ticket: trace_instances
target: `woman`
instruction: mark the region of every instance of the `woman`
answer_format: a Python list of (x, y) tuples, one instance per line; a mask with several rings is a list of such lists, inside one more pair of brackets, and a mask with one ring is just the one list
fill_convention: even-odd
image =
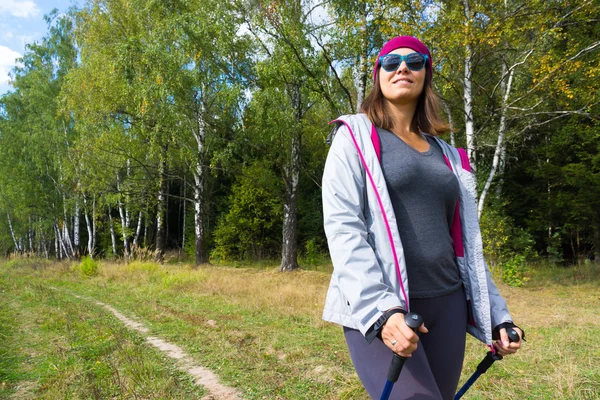
[[(514, 327), (504, 299), (500, 296), (484, 262), (475, 201), (476, 187), (466, 156), (435, 136), (449, 130), (438, 116), (438, 99), (432, 89), (432, 57), (426, 46), (415, 37), (401, 36), (388, 41), (381, 50), (374, 70), (374, 88), (361, 107), (362, 114), (341, 117), (335, 121), (334, 136), (324, 171), (322, 188), (325, 229), (334, 268), (323, 315), (325, 320), (342, 325), (353, 363), (362, 382), (371, 398), (380, 399), (393, 352), (409, 358), (391, 395), (391, 399), (452, 399), (457, 388), (464, 356), (466, 331), (504, 355), (516, 353), (521, 342), (509, 343), (505, 329)], [(404, 314), (409, 310), (423, 316), (424, 323), (416, 334), (404, 323)], [(521, 338), (522, 331), (515, 327)]]

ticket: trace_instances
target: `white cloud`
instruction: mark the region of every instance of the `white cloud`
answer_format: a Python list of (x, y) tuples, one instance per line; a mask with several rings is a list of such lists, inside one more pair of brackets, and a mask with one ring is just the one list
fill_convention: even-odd
[(33, 0), (0, 0), (0, 15), (5, 14), (9, 14), (15, 17), (26, 18), (38, 15), (40, 12), (40, 10)]
[(4, 85), (8, 83), (10, 79), (8, 74), (11, 69), (16, 65), (16, 59), (22, 57), (21, 53), (16, 52), (5, 46), (0, 45), (0, 85)]

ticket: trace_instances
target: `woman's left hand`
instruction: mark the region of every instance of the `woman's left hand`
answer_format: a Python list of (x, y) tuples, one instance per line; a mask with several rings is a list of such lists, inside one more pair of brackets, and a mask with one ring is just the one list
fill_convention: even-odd
[[(519, 342), (510, 342), (505, 328), (499, 329), (500, 336), (500, 340), (498, 340), (493, 344), (499, 354), (504, 357), (504, 356), (516, 353), (519, 348), (520, 350), (522, 340), (517, 341)], [(518, 333), (520, 340), (522, 337), (523, 333), (519, 328), (515, 327), (513, 329)]]

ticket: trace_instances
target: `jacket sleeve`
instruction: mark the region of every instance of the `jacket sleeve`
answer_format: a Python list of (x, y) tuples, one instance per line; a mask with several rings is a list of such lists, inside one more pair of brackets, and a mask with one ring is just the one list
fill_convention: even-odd
[(325, 232), (334, 269), (333, 273), (338, 285), (341, 298), (340, 302), (364, 335), (385, 311), (392, 307), (406, 307), (389, 285), (385, 283), (383, 273), (373, 249), (369, 243), (367, 225), (364, 213), (366, 198), (365, 191), (366, 177), (359, 156), (346, 127), (342, 126), (338, 129), (327, 157), (322, 182), (322, 191)]
[(490, 312), (491, 316), (492, 330), (493, 330), (499, 325), (506, 322), (513, 322), (512, 318), (508, 310), (507, 304), (505, 299), (501, 295), (495, 283), (494, 282), (487, 264), (486, 265), (486, 276), (488, 284), (488, 289), (490, 304)]

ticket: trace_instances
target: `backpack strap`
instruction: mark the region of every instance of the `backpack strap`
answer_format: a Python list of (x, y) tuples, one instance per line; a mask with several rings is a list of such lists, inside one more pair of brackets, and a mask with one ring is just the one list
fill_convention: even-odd
[(380, 139), (375, 126), (376, 125), (372, 124), (371, 133), (371, 139), (377, 155), (378, 161), (381, 162), (381, 146)]

